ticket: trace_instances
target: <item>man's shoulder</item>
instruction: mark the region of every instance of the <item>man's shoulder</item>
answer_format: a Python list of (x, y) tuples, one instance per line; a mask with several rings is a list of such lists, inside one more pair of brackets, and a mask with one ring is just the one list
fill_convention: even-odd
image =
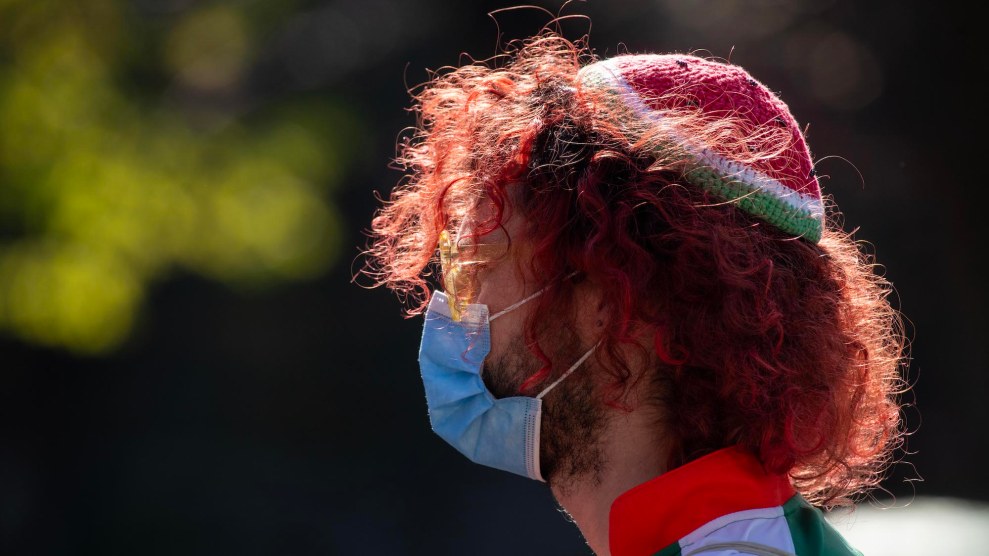
[(822, 512), (808, 503), (798, 493), (780, 506), (746, 510), (722, 516), (702, 526), (681, 539), (677, 547), (661, 556), (725, 556), (736, 555), (771, 556), (861, 556), (824, 518)]

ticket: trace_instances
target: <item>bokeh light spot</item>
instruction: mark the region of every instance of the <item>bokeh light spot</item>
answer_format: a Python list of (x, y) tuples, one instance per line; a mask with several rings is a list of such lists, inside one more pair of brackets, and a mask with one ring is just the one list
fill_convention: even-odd
[(234, 84), (240, 77), (244, 69), (249, 45), (249, 40), (243, 17), (231, 7), (216, 6), (191, 13), (173, 29), (168, 39), (166, 50), (167, 61), (179, 80), (193, 88), (207, 90), (226, 88)]

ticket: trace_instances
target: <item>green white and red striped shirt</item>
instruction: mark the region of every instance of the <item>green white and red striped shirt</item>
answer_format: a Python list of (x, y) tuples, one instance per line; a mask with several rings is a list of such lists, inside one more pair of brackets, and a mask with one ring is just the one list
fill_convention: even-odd
[(629, 490), (616, 499), (610, 510), (609, 541), (612, 556), (721, 556), (735, 555), (860, 556), (825, 520), (821, 511), (807, 503), (792, 487), (787, 476), (767, 474), (754, 456), (738, 448), (725, 448), (697, 459)]

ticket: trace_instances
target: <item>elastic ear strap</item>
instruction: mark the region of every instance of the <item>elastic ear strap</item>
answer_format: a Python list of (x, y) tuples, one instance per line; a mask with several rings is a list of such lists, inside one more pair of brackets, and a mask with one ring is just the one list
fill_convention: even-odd
[(591, 355), (601, 343), (600, 339), (595, 345), (591, 348), (568, 369), (565, 373), (536, 396), (537, 399), (541, 399), (551, 390), (578, 369)]
[[(489, 317), (489, 322), (517, 308), (545, 292), (547, 290), (555, 284), (555, 281), (534, 293), (529, 296), (490, 316)], [(563, 278), (568, 279), (580, 273), (576, 270)]]
[(545, 287), (525, 298), (494, 314), (489, 317), (489, 321), (492, 321), (501, 316), (517, 308), (531, 300), (540, 295), (550, 287), (549, 285)]

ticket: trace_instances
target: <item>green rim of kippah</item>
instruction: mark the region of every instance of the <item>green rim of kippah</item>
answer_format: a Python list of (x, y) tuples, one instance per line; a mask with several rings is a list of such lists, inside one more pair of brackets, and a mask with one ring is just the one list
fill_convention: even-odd
[(795, 208), (776, 196), (747, 183), (726, 178), (707, 166), (699, 166), (685, 173), (686, 180), (721, 199), (734, 203), (741, 209), (777, 227), (786, 232), (803, 238), (816, 244), (820, 241), (822, 234), (821, 220), (809, 211)]

